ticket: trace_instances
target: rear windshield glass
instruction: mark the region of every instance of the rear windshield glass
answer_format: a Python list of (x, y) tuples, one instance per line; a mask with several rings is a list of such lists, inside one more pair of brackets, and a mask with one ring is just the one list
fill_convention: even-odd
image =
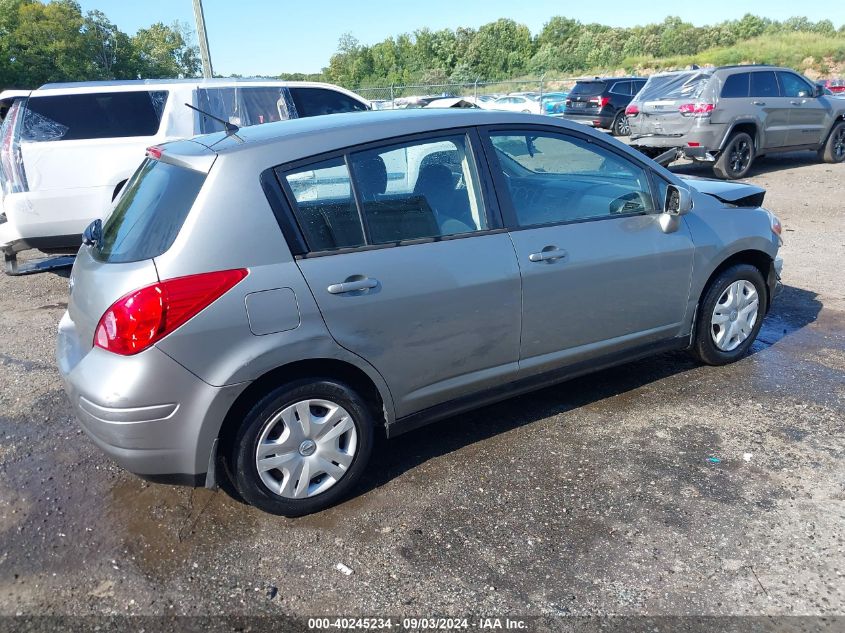
[(590, 82), (577, 82), (570, 93), (571, 95), (592, 96), (596, 96), (601, 94), (605, 90), (606, 86), (605, 82), (597, 81), (592, 81)]
[(31, 142), (104, 138), (151, 136), (157, 134), (168, 95), (167, 91), (132, 91), (76, 94), (51, 96), (34, 96), (28, 99), (22, 129), (22, 140)]
[(99, 259), (113, 263), (133, 262), (157, 257), (169, 249), (180, 230), (204, 182), (205, 173), (147, 158), (127, 185), (103, 227), (101, 244), (98, 254)]
[(696, 98), (700, 95), (710, 78), (710, 74), (695, 71), (684, 73), (678, 73), (667, 75), (656, 75), (649, 78), (642, 90), (637, 94), (637, 99), (641, 101), (656, 100), (674, 100)]

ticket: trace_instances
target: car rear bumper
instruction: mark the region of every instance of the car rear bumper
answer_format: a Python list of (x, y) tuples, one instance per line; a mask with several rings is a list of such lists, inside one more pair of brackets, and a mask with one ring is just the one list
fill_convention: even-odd
[(567, 120), (580, 123), (594, 127), (605, 128), (610, 128), (613, 121), (613, 116), (599, 113), (588, 113), (566, 111), (558, 117)]
[(8, 256), (30, 248), (76, 252), (81, 242), (81, 234), (92, 219), (101, 218), (108, 212), (112, 191), (112, 187), (90, 187), (21, 192), (8, 194), (3, 198), (1, 211), (6, 217), (6, 222), (0, 224), (0, 250)]
[(201, 380), (154, 346), (134, 356), (120, 356), (95, 347), (83, 351), (71, 320), (66, 313), (60, 324), (56, 351), (58, 367), (68, 396), (82, 428), (100, 449), (126, 470), (148, 478), (182, 482), (200, 482), (208, 470), (214, 442), (229, 408), (248, 383), (216, 388)]

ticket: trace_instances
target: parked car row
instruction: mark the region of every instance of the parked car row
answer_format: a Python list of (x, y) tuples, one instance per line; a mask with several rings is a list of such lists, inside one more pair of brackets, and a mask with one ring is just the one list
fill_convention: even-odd
[(428, 423), (587, 372), (666, 350), (687, 348), (702, 362), (719, 366), (740, 359), (751, 346), (778, 290), (781, 223), (762, 206), (764, 191), (751, 185), (681, 178), (608, 135), (559, 118), (452, 108), (331, 115), (220, 131), (151, 147), (106, 217), (89, 225), (70, 277), (68, 306), (59, 326), (56, 358), (70, 401), (87, 435), (120, 465), (149, 479), (214, 487), (225, 477), (245, 501), (271, 513), (297, 517), (332, 505), (352, 492), (366, 468), (377, 433), (392, 437)]

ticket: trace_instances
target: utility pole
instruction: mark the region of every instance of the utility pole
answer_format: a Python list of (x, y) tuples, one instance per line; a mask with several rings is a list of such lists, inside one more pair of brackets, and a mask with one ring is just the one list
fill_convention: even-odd
[(193, 4), (202, 65), (203, 73), (203, 78), (213, 78), (213, 72), (209, 50), (207, 34), (205, 25), (204, 14), (202, 4), (202, 0), (193, 0)]

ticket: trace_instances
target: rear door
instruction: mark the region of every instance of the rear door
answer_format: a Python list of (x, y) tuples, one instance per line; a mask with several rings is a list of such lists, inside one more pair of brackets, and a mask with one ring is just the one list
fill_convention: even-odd
[(789, 131), (787, 137), (787, 144), (791, 146), (818, 144), (822, 142), (827, 111), (820, 99), (814, 96), (814, 87), (807, 81), (795, 73), (778, 70), (777, 75), (784, 97), (788, 99), (791, 107), (789, 117)]
[(523, 311), (520, 362), (520, 373), (530, 374), (678, 336), (687, 310), (694, 246), (686, 226), (671, 234), (661, 232), (650, 177), (645, 167), (609, 147), (575, 133), (539, 128), (491, 129), (487, 147), (506, 222), (516, 250), (523, 281)]
[(755, 71), (750, 73), (750, 97), (752, 109), (756, 109), (758, 118), (763, 123), (763, 131), (762, 148), (780, 148), (788, 145), (789, 120), (791, 108), (790, 99), (782, 96), (775, 72), (771, 71)]
[(298, 262), (335, 341), (375, 366), (388, 384), (400, 417), (508, 380), (516, 373), (519, 348), (521, 301), (519, 271), (510, 239), (497, 220), (493, 199), (487, 195), (475, 161), (476, 147), (472, 132), (450, 131), (326, 157), (315, 162), (290, 166), (277, 172), (296, 215), (308, 252), (298, 256)]

